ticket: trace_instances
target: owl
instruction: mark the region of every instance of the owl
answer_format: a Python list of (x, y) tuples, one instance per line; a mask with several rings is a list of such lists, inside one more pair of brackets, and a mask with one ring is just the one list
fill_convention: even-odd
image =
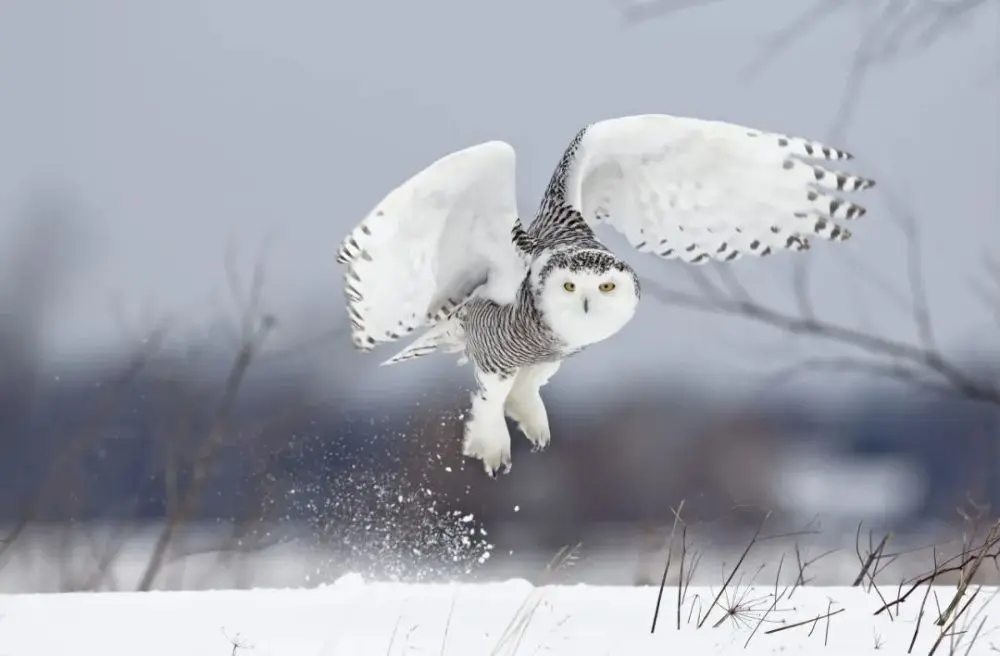
[(345, 266), (344, 285), (354, 347), (364, 351), (424, 329), (411, 344), (382, 364), (395, 364), (433, 353), (453, 354), (474, 368), (475, 385), (463, 430), (463, 455), (480, 460), (490, 477), (511, 467), (511, 440), (506, 419), (511, 418), (536, 450), (544, 449), (552, 438), (541, 390), (566, 359), (616, 334), (633, 318), (641, 297), (641, 284), (632, 267), (597, 238), (593, 228), (605, 223), (622, 233), (636, 251), (695, 264), (809, 249), (811, 238), (843, 242), (851, 235), (839, 222), (860, 218), (866, 210), (842, 195), (872, 187), (872, 180), (823, 167), (816, 162), (851, 159), (852, 155), (817, 142), (728, 123), (660, 114), (623, 117), (593, 123), (578, 131), (555, 168), (534, 220), (525, 228), (516, 212), (515, 151), (505, 141), (490, 141), (443, 156), (390, 192), (343, 240), (336, 259)]

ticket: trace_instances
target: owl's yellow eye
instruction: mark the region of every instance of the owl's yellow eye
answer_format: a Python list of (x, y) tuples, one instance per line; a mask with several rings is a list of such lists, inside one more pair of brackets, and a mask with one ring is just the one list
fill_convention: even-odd
[(572, 292), (575, 291), (576, 287), (574, 283), (568, 281), (563, 284), (563, 288), (568, 292)]
[(614, 282), (605, 282), (601, 283), (598, 287), (601, 292), (609, 292), (615, 289), (616, 286)]

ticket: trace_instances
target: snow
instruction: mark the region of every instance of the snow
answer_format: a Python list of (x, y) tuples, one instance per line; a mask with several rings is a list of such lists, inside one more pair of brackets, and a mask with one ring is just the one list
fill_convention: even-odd
[[(791, 590), (775, 586), (736, 587), (727, 589), (700, 629), (697, 620), (720, 589), (688, 587), (681, 608), (678, 630), (677, 588), (666, 588), (655, 635), (649, 632), (658, 593), (657, 587), (612, 587), (581, 585), (534, 585), (523, 580), (481, 584), (415, 584), (368, 582), (355, 573), (320, 588), (124, 593), (114, 592), (0, 595), (0, 656), (52, 656), (58, 654), (100, 654), (104, 656), (299, 656), (436, 654), (453, 656), (563, 654), (811, 654), (906, 654), (925, 593), (921, 588), (893, 613), (872, 614), (882, 605), (879, 594), (895, 600), (897, 589), (801, 587)], [(982, 587), (935, 653), (989, 654), (1000, 619), (989, 607), (998, 590)], [(954, 587), (939, 586), (929, 595), (913, 654), (927, 654), (942, 631), (933, 622), (954, 596)], [(743, 610), (727, 619), (725, 608), (737, 605)], [(805, 620), (804, 625), (767, 633)], [(828, 620), (808, 620), (832, 612)]]

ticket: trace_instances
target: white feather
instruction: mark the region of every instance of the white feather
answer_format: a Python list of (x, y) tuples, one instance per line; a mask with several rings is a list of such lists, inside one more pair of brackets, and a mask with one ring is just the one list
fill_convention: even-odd
[(366, 351), (378, 343), (389, 342), (443, 318), (479, 287), (478, 293), (502, 303), (511, 302), (526, 268), (511, 241), (511, 231), (516, 219), (515, 156), (512, 146), (500, 141), (491, 141), (443, 156), (388, 194), (343, 241), (336, 259), (348, 265), (345, 282), (354, 345)]
[(732, 123), (659, 115), (639, 115), (597, 122), (587, 128), (569, 166), (566, 182), (566, 199), (591, 223), (607, 222), (625, 235), (636, 249), (691, 262), (734, 259), (744, 254), (764, 255), (780, 248), (806, 249), (809, 236), (841, 240), (851, 235), (832, 219), (855, 218), (865, 213), (862, 207), (822, 192), (826, 189), (850, 191), (872, 187), (873, 181), (819, 167), (803, 160), (810, 157), (822, 159), (850, 159), (852, 155), (805, 139), (764, 132)]

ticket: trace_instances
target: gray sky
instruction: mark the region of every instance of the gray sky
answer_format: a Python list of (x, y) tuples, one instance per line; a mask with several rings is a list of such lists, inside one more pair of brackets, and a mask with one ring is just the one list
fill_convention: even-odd
[[(47, 328), (47, 351), (52, 358), (78, 358), (117, 345), (123, 337), (110, 308), (115, 298), (130, 313), (177, 314), (195, 335), (211, 314), (229, 310), (223, 260), (227, 244), (236, 245), (247, 267), (262, 243), (267, 243), (267, 302), (286, 322), (285, 334), (319, 332), (344, 319), (340, 274), (332, 258), (340, 239), (391, 187), (445, 153), (486, 139), (505, 139), (518, 150), (520, 194), (529, 215), (552, 168), (575, 131), (587, 122), (625, 114), (662, 112), (722, 119), (821, 139), (828, 136), (866, 13), (837, 14), (754, 75), (745, 66), (803, 7), (801, 0), (724, 1), (627, 27), (612, 0), (510, 0), (488, 3), (447, 0), (334, 3), (317, 0), (174, 0), (163, 2), (8, 0), (0, 15), (0, 239), (7, 234), (32, 188), (58, 188), (72, 195), (83, 209), (78, 267)], [(997, 3), (984, 15), (924, 53), (873, 70), (848, 133), (834, 144), (855, 151), (857, 169), (904, 198), (922, 228), (929, 293), (941, 344), (957, 353), (988, 347), (996, 329), (967, 284), (977, 273), (981, 254), (998, 240), (998, 160)], [(565, 392), (593, 383), (608, 365), (637, 367), (632, 379), (685, 373), (721, 389), (736, 388), (796, 354), (823, 352), (735, 320), (667, 308), (648, 301), (625, 332), (566, 366), (578, 375), (556, 378)], [(821, 314), (852, 324), (862, 317), (884, 335), (912, 337), (912, 322), (857, 273), (866, 269), (894, 284), (905, 284), (905, 245), (878, 195), (850, 243), (813, 248), (815, 297)], [(792, 253), (759, 261), (740, 260), (732, 268), (763, 299), (787, 304)], [(375, 369), (379, 357), (358, 358), (368, 390), (420, 381), (454, 366), (446, 361), (414, 364), (408, 372)], [(668, 283), (686, 279), (679, 265), (637, 255), (639, 272)]]

